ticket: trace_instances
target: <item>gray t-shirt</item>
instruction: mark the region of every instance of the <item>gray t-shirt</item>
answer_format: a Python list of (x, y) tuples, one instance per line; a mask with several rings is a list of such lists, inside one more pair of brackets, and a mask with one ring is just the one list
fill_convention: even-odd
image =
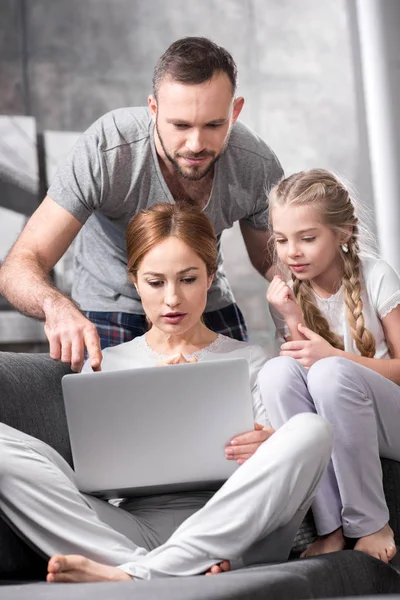
[[(122, 108), (106, 114), (93, 124), (79, 139), (65, 163), (59, 170), (48, 191), (48, 195), (85, 225), (76, 239), (72, 296), (82, 310), (122, 312), (144, 314), (140, 300), (128, 277), (125, 236), (126, 227), (137, 212), (160, 202), (174, 203), (173, 198), (161, 173), (154, 142), (154, 125), (147, 108)], [(267, 208), (266, 193), (282, 176), (282, 169), (272, 150), (254, 133), (242, 123), (235, 123), (226, 150), (216, 164), (211, 195), (204, 211), (210, 219), (218, 236), (236, 221), (243, 220), (256, 229), (267, 229)], [(218, 310), (235, 301), (224, 272), (220, 253), (218, 270), (208, 296), (206, 311)]]

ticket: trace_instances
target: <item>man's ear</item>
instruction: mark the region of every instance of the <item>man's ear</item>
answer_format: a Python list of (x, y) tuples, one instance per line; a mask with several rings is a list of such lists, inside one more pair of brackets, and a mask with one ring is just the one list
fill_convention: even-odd
[(233, 113), (232, 124), (234, 124), (238, 118), (244, 105), (245, 101), (243, 97), (239, 97), (234, 100), (233, 109)]
[(155, 120), (157, 113), (157, 101), (154, 95), (149, 95), (148, 98), (148, 106), (150, 111), (151, 117)]

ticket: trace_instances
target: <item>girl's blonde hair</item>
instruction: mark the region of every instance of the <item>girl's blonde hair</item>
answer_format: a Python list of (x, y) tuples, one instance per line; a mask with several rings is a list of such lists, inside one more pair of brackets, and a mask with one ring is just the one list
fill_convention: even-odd
[[(342, 279), (347, 317), (355, 344), (362, 356), (375, 357), (375, 339), (371, 332), (366, 329), (363, 314), (363, 303), (361, 297), (360, 249), (359, 244), (360, 224), (355, 212), (355, 207), (349, 192), (340, 180), (331, 172), (321, 169), (313, 169), (297, 173), (283, 180), (271, 190), (269, 195), (270, 221), (271, 223), (274, 206), (292, 205), (297, 206), (312, 205), (319, 214), (322, 223), (338, 234), (338, 242), (340, 255), (343, 261), (343, 272)], [(294, 295), (301, 308), (307, 326), (334, 346), (343, 350), (343, 344), (338, 335), (331, 331), (328, 323), (314, 302), (314, 297), (309, 280), (301, 281), (292, 273)]]

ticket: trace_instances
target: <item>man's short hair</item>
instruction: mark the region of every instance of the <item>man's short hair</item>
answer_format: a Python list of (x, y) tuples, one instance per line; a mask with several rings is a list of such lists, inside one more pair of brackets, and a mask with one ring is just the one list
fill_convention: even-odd
[(226, 73), (232, 85), (232, 94), (235, 94), (237, 83), (237, 66), (232, 56), (227, 50), (204, 37), (185, 37), (173, 42), (156, 63), (153, 76), (153, 93), (156, 98), (162, 80), (167, 76), (178, 82), (186, 84), (199, 84), (209, 80), (217, 72)]

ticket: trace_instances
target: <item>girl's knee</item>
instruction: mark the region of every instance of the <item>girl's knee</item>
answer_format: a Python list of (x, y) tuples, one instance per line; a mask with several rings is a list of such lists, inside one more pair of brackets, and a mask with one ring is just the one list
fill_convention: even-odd
[(290, 385), (292, 381), (296, 379), (301, 375), (302, 369), (301, 365), (294, 359), (290, 357), (280, 356), (271, 359), (265, 363), (260, 372), (258, 377), (261, 388), (264, 386), (275, 386), (281, 384)]
[(358, 374), (358, 365), (348, 359), (341, 357), (328, 357), (318, 361), (312, 365), (308, 372), (307, 380), (309, 392), (312, 397), (317, 408), (323, 406), (331, 406), (337, 409), (348, 397), (348, 393), (349, 387), (353, 389), (357, 386)]

